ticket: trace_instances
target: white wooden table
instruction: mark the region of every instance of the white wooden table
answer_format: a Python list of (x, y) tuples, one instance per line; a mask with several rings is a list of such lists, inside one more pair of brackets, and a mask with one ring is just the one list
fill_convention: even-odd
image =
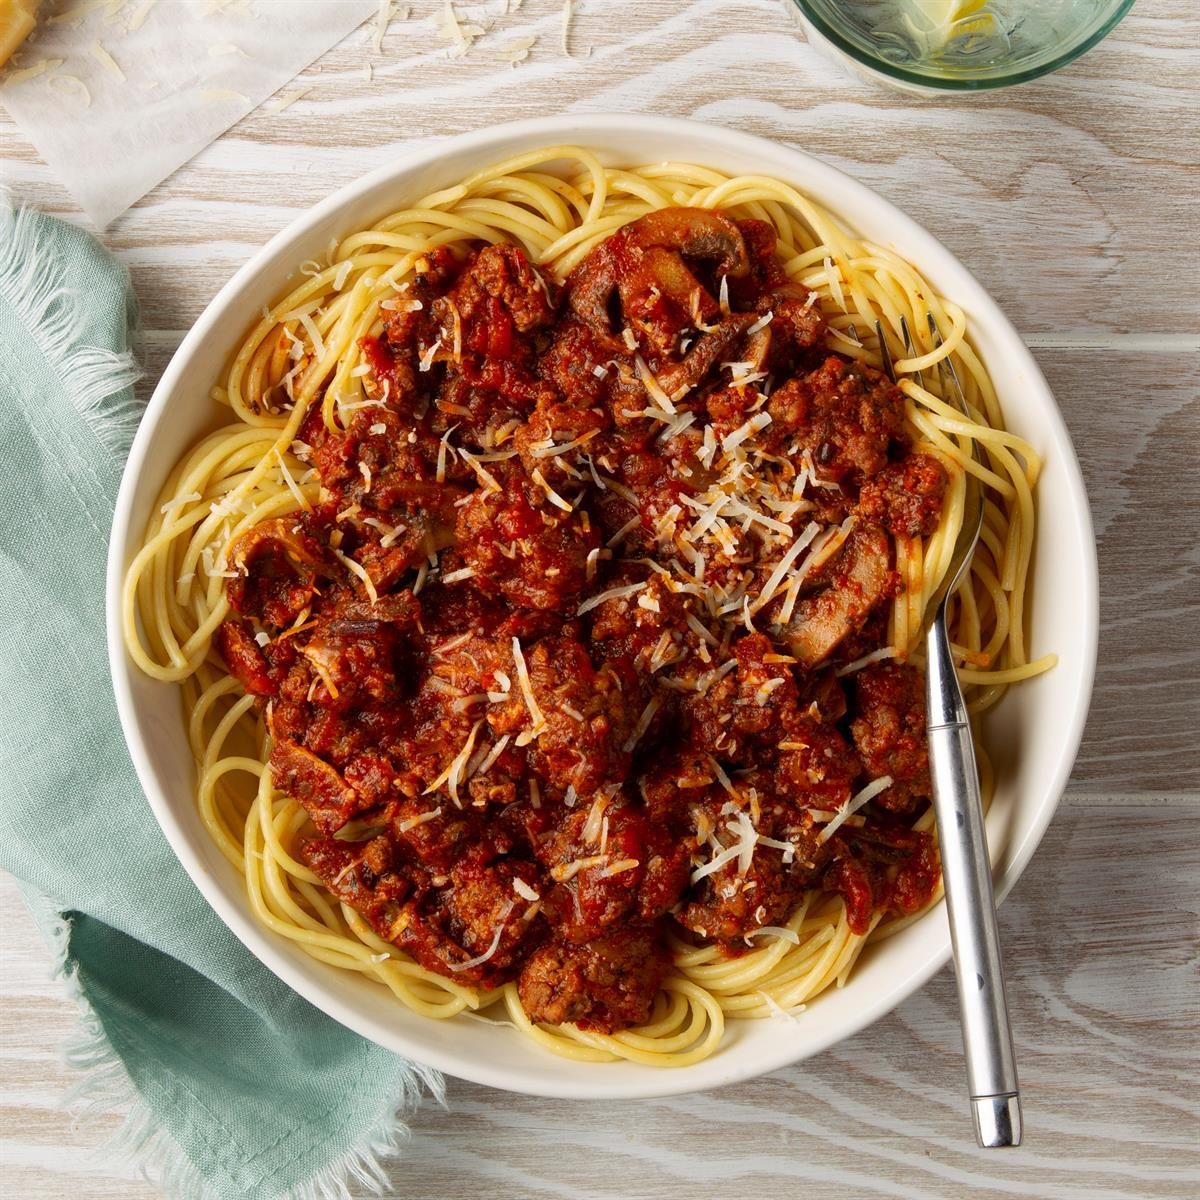
[[(1193, 0), (1143, 0), (1108, 41), (1063, 73), (1016, 90), (960, 104), (914, 101), (847, 80), (794, 35), (780, 0), (589, 0), (578, 7), (570, 60), (559, 51), (560, 0), (530, 0), (504, 23), (504, 40), (539, 33), (531, 58), (514, 70), (479, 45), (468, 57), (448, 61), (430, 15), (442, 4), (420, 0), (375, 56), (363, 28), (300, 77), (310, 94), (281, 113), (255, 112), (115, 223), (105, 238), (131, 269), (143, 309), (148, 390), (187, 326), (240, 262), (303, 208), (412, 143), (511, 118), (563, 111), (652, 111), (722, 123), (801, 145), (863, 179), (922, 221), (967, 263), (1016, 320), (1046, 371), (1073, 433), (1093, 500), (1102, 572), (1102, 651), (1092, 715), (1067, 797), (1034, 862), (1002, 913), (1028, 1130), (1021, 1151), (989, 1155), (975, 1150), (965, 1106), (952, 981), (948, 971), (879, 1024), (813, 1061), (722, 1092), (643, 1103), (568, 1103), (522, 1098), (451, 1080), (447, 1110), (426, 1106), (390, 1179), (395, 1197), (795, 1197), (1038, 1197), (1059, 1200), (1200, 1195), (1197, 932), (1200, 867), (1200, 486), (1199, 121), (1200, 13)], [(160, 1196), (156, 1187), (124, 1170), (95, 1166), (89, 1149), (120, 1124), (114, 1115), (84, 1130), (57, 1106), (72, 1077), (58, 1055), (76, 1020), (10, 879), (0, 885), (0, 1193), (16, 1200)], [(28, 202), (80, 220), (72, 201), (0, 112), (0, 178)]]

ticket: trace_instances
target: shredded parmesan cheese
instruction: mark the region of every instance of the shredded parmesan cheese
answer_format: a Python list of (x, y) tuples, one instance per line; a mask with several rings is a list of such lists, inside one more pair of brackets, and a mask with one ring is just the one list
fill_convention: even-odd
[(484, 719), (480, 718), (473, 725), (464, 745), (439, 777), (425, 789), (425, 795), (433, 792), (445, 784), (453, 802), (461, 809), (461, 802), (458, 795), (458, 785), (464, 778), (466, 764), (470, 756), (480, 728), (484, 723)]
[(505, 734), (492, 746), (487, 755), (475, 769), (472, 775), (486, 775), (507, 746), (511, 735)]
[(299, 506), (306, 511), (311, 511), (312, 507), (292, 475), (277, 446), (274, 452), (278, 461), (283, 479)]
[(378, 594), (370, 575), (364, 566), (348, 556), (331, 544), (330, 548), (337, 559), (362, 581), (373, 605), (378, 602)]
[(610, 599), (618, 599), (630, 596), (644, 589), (647, 585), (646, 581), (633, 584), (618, 586), (597, 594), (584, 601), (577, 610), (577, 615), (581, 615), (597, 607)]
[(475, 957), (459, 963), (448, 964), (451, 971), (455, 973), (459, 973), (478, 966), (490, 960), (496, 952), (505, 928), (504, 922), (497, 925), (491, 943), (485, 952)]
[(582, 870), (602, 865), (605, 860), (600, 854), (581, 858), (553, 867), (550, 871), (551, 877), (557, 882), (562, 883), (567, 882)]
[(671, 399), (666, 393), (641, 355), (637, 354), (635, 358), (635, 365), (639, 376), (648, 394), (658, 407), (668, 414), (674, 416), (677, 411)]
[(540, 895), (523, 880), (518, 877), (513, 879), (512, 883), (514, 891), (523, 899), (530, 902), (535, 902), (540, 899)]
[(772, 419), (768, 412), (759, 412), (738, 428), (723, 438), (721, 444), (722, 448), (726, 453), (730, 453), (748, 439), (771, 423)]
[(432, 367), (435, 355), (442, 345), (442, 340), (439, 338), (422, 352), (419, 361), (419, 370), (423, 373), (428, 372)]
[(48, 86), (65, 93), (72, 93), (79, 96), (85, 108), (91, 106), (91, 93), (83, 82), (75, 76), (67, 75), (55, 75), (48, 80)]
[(600, 878), (607, 878), (635, 869), (640, 865), (640, 860), (633, 858), (624, 858), (617, 860), (603, 869), (600, 873)]
[(402, 834), (412, 829), (435, 819), (441, 815), (442, 809), (440, 805), (438, 807), (402, 821), (396, 828), (397, 832)]
[(91, 55), (110, 73), (123, 83), (127, 80), (124, 72), (109, 52), (99, 41), (95, 41), (90, 48)]
[(872, 799), (890, 787), (894, 782), (892, 776), (884, 776), (869, 784), (852, 797), (849, 801), (825, 826), (818, 837), (819, 844), (826, 842), (846, 820)]
[(895, 657), (897, 652), (893, 646), (886, 646), (865, 655), (837, 669), (835, 673), (837, 677), (843, 677), (856, 672), (874, 663)]
[(623, 752), (630, 753), (645, 733), (659, 707), (660, 703), (657, 697), (652, 697), (645, 706), (631, 734), (622, 745)]
[(537, 736), (545, 725), (545, 717), (537, 702), (531, 685), (526, 662), (518, 636), (512, 636), (512, 648), (519, 685), (533, 724), (533, 737)]
[(563, 510), (569, 512), (573, 511), (572, 505), (567, 501), (546, 481), (539, 468), (535, 468), (531, 473), (531, 478), (546, 494), (551, 503)]
[(787, 574), (791, 569), (799, 555), (810, 545), (821, 529), (815, 522), (810, 522), (771, 572), (758, 598), (751, 607), (751, 613), (756, 613), (772, 600)]

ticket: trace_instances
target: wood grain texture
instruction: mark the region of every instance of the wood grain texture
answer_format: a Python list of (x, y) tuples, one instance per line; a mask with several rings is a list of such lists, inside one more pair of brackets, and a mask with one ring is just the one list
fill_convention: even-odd
[[(649, 111), (697, 118), (781, 139), (816, 153), (860, 178), (918, 218), (977, 274), (1033, 345), (1074, 436), (1092, 502), (1102, 575), (1102, 649), (1092, 713), (1066, 801), (1030, 868), (1001, 913), (1029, 1134), (1020, 1152), (986, 1155), (971, 1146), (952, 981), (948, 971), (872, 1028), (812, 1061), (721, 1092), (634, 1104), (571, 1104), (518, 1097), (451, 1080), (448, 1109), (423, 1108), (404, 1156), (390, 1167), (390, 1194), (403, 1199), (764, 1197), (1043, 1197), (1047, 1200), (1193, 1198), (1200, 1190), (1197, 938), (1200, 687), (1200, 317), (1196, 228), (1200, 15), (1193, 0), (1141, 0), (1111, 38), (1064, 72), (1016, 90), (953, 103), (908, 99), (846, 78), (795, 35), (783, 0), (580, 0), (569, 60), (559, 50), (560, 0), (529, 0), (467, 58), (448, 60), (432, 17), (441, 0), (416, 0), (410, 21), (393, 23), (380, 56), (361, 28), (295, 81), (311, 92), (281, 114), (256, 111), (114, 223), (104, 237), (131, 269), (142, 306), (147, 393), (188, 325), (244, 259), (310, 203), (411, 146), (497, 121), (564, 111)], [(117, 1130), (119, 1114), (79, 1124), (58, 1105), (74, 1079), (57, 1052), (77, 1020), (11, 880), (0, 879), (0, 1193), (18, 1200), (143, 1200), (161, 1193), (126, 1168), (96, 1165), (89, 1150)], [(0, 180), (27, 201), (81, 222), (76, 207), (0, 110)], [(512, 70), (498, 49), (531, 33), (539, 36), (529, 61)]]

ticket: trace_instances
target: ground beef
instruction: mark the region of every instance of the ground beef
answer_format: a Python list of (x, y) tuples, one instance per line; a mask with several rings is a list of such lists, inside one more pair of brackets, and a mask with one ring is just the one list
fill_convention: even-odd
[(782, 444), (786, 441), (809, 451), (820, 475), (828, 480), (857, 482), (873, 477), (887, 466), (889, 448), (903, 439), (904, 395), (881, 374), (869, 367), (830, 355), (818, 369), (806, 376), (791, 378), (773, 392), (768, 404), (776, 439)]
[(865, 516), (880, 523), (897, 537), (927, 537), (936, 529), (942, 512), (942, 500), (947, 482), (946, 472), (938, 460), (927, 454), (913, 453), (899, 462), (890, 464), (863, 485), (859, 501), (859, 510)]
[(532, 1021), (551, 1024), (574, 1023), (585, 1029), (606, 1033), (648, 1022), (655, 999), (670, 968), (670, 958), (660, 932), (650, 925), (631, 925), (618, 932), (580, 945), (553, 939), (531, 954), (518, 980), (521, 1003)]
[(874, 778), (891, 775), (894, 785), (875, 799), (875, 804), (899, 812), (911, 812), (930, 795), (929, 767), (926, 728), (925, 684), (923, 675), (914, 666), (883, 661), (864, 668), (853, 676), (854, 716), (850, 724), (854, 743), (867, 774)]

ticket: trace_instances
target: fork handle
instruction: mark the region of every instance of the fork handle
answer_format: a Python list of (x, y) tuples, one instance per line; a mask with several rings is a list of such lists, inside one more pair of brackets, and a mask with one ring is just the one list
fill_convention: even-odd
[(1019, 1091), (1006, 998), (978, 772), (968, 713), (951, 654), (944, 603), (927, 633), (927, 696), (929, 756), (947, 910), (953, 946), (969, 1089), (978, 1143), (984, 1147), (1017, 1146), (1022, 1138)]

